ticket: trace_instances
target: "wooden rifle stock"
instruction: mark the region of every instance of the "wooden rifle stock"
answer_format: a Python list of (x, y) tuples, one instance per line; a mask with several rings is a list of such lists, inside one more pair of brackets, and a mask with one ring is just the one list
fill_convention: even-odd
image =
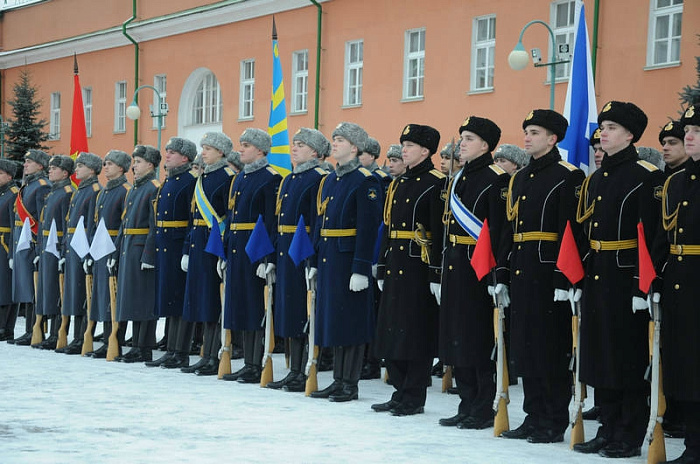
[(576, 314), (572, 315), (572, 353), (574, 360), (574, 370), (573, 374), (574, 388), (574, 402), (571, 420), (572, 428), (570, 440), (570, 449), (573, 449), (574, 445), (585, 441), (584, 426), (583, 427), (582, 411), (583, 401), (585, 397), (585, 386), (579, 381), (580, 349), (580, 325), (581, 311), (580, 302), (574, 302), (573, 299), (576, 292), (574, 286), (574, 291), (571, 295), (571, 302)]
[[(43, 315), (35, 314), (36, 319), (34, 324), (32, 332), (31, 345), (38, 344), (42, 342), (44, 338), (43, 323)], [(36, 309), (36, 304), (38, 301), (38, 272), (36, 269), (33, 273), (33, 278), (35, 298), (35, 311)]]
[(270, 276), (266, 275), (267, 282), (264, 290), (265, 302), (265, 339), (264, 343), (265, 347), (265, 352), (263, 358), (263, 369), (261, 375), (260, 386), (265, 387), (269, 382), (273, 381), (273, 364), (271, 354), (274, 349), (275, 344), (274, 335), (273, 322), (272, 318), (273, 286), (272, 280)]
[[(226, 329), (225, 332), (222, 348), (222, 352), (219, 364), (218, 373), (218, 379), (222, 379), (225, 374), (231, 374), (231, 361), (232, 339), (232, 334), (230, 329)], [(223, 328), (223, 314), (225, 310), (225, 284), (226, 280), (224, 271), (223, 281), (220, 286), (220, 296), (222, 311), (222, 318), (221, 323)]]
[(85, 274), (86, 300), (86, 313), (85, 317), (87, 318), (86, 330), (84, 334), (84, 339), (82, 347), (81, 355), (84, 356), (89, 352), (94, 351), (93, 342), (93, 334), (95, 325), (95, 321), (90, 319), (92, 298), (92, 288), (93, 278), (92, 274)]
[(506, 358), (504, 337), (504, 309), (498, 301), (497, 295), (494, 295), (494, 303), (496, 304), (494, 310), (494, 332), (496, 340), (497, 350), (496, 358), (497, 360), (496, 394), (493, 407), (496, 414), (494, 421), (494, 436), (498, 437), (503, 432), (509, 430), (509, 421), (507, 407), (509, 400), (508, 394), (509, 380)]
[[(61, 315), (61, 324), (58, 331), (58, 338), (56, 348), (64, 348), (67, 344), (67, 333), (68, 325), (70, 320), (70, 316)], [(61, 311), (63, 314), (64, 286), (64, 273), (59, 273), (59, 288), (61, 303)]]
[(666, 402), (663, 390), (662, 369), (660, 355), (660, 344), (661, 312), (660, 305), (656, 303), (650, 297), (649, 301), (652, 312), (653, 318), (649, 323), (649, 348), (651, 367), (651, 399), (650, 416), (647, 431), (647, 438), (649, 442), (649, 446), (647, 460), (647, 464), (655, 464), (666, 461), (666, 454), (664, 434), (662, 427), (663, 418), (666, 408)]
[(312, 392), (318, 391), (317, 372), (317, 362), (319, 354), (319, 349), (315, 344), (315, 289), (312, 288), (307, 291), (307, 308), (309, 325), (308, 330), (308, 357), (305, 371), (307, 378), (305, 388), (305, 396), (310, 396)]
[(453, 386), (453, 366), (445, 366), (443, 373), (442, 380), (442, 393), (447, 392), (447, 390)]
[(108, 348), (106, 358), (107, 361), (113, 361), (119, 354), (119, 347), (118, 334), (119, 324), (116, 320), (117, 292), (117, 277), (110, 275), (109, 278), (110, 303), (112, 326), (112, 330), (108, 340)]

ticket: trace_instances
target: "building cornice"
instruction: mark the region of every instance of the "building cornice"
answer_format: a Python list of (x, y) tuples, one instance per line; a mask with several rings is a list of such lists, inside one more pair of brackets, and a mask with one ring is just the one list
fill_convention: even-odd
[[(130, 36), (140, 43), (238, 22), (314, 5), (308, 0), (227, 0), (221, 2), (150, 19), (130, 23), (126, 30)], [(121, 25), (111, 28), (19, 49), (0, 52), (0, 69), (6, 69), (73, 56), (74, 53), (81, 54), (132, 45), (122, 33)], [(317, 0), (322, 3), (330, 0)]]

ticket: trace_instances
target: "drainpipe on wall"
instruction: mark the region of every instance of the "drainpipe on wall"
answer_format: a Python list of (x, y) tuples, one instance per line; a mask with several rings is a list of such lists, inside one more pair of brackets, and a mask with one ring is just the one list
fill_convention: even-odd
[[(134, 89), (138, 88), (139, 84), (139, 44), (126, 32), (127, 25), (136, 19), (137, 4), (137, 0), (132, 0), (132, 16), (122, 24), (122, 33), (134, 46), (134, 71), (135, 69), (134, 78)], [(138, 118), (134, 122), (134, 145), (138, 145)], [(138, 95), (134, 95), (134, 101), (138, 104)]]
[(320, 77), (321, 55), (321, 42), (322, 20), (322, 6), (315, 0), (310, 0), (317, 8), (317, 30), (316, 67), (315, 90), (314, 126), (314, 128), (318, 130), (319, 122), (319, 109), (320, 87)]
[(592, 46), (592, 65), (593, 79), (595, 84), (596, 74), (597, 55), (598, 37), (599, 10), (600, 4), (600, 0), (595, 0), (594, 5), (593, 31)]

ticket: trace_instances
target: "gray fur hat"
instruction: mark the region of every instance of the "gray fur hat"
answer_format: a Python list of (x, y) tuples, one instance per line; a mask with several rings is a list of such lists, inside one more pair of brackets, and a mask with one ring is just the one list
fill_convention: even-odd
[(64, 155), (56, 155), (51, 157), (49, 162), (49, 166), (54, 166), (64, 170), (70, 175), (72, 175), (74, 171), (74, 162), (72, 158), (68, 156)]
[(50, 156), (41, 150), (29, 149), (26, 153), (24, 158), (31, 160), (43, 166), (44, 171), (48, 168)]
[(655, 149), (650, 147), (641, 146), (637, 148), (637, 152), (640, 160), (644, 160), (651, 163), (663, 171), (665, 164), (663, 161), (663, 155), (659, 151)]
[(238, 171), (243, 170), (244, 166), (244, 165), (241, 161), (240, 157), (240, 153), (237, 151), (231, 151), (227, 156), (226, 158), (228, 163), (229, 163), (235, 166)]
[(344, 138), (350, 142), (350, 143), (358, 148), (358, 152), (364, 152), (366, 149), (368, 141), (368, 134), (364, 129), (355, 123), (347, 122), (342, 122), (337, 125), (332, 134), (332, 138), (339, 136)]
[(305, 144), (315, 151), (316, 151), (319, 157), (323, 157), (325, 153), (329, 151), (330, 145), (325, 136), (319, 131), (315, 129), (301, 127), (293, 136), (293, 142), (300, 142)]
[(441, 158), (459, 159), (459, 144), (454, 142), (450, 142), (444, 146), (440, 153)]
[(227, 156), (233, 148), (233, 144), (231, 140), (227, 135), (222, 132), (206, 132), (202, 137), (200, 141), (200, 145), (207, 145), (212, 147), (222, 152), (224, 156)]
[(368, 137), (367, 144), (364, 152), (371, 155), (376, 159), (378, 158), (381, 152), (381, 147), (378, 141), (372, 137)]
[(204, 165), (203, 159), (201, 153), (200, 153), (196, 155), (192, 163), (194, 165), (201, 167)]
[(7, 159), (4, 159), (0, 158), (0, 170), (5, 172), (11, 176), (12, 177), (16, 176), (17, 168), (17, 164), (11, 160)]
[(400, 159), (402, 159), (402, 149), (400, 145), (396, 144), (392, 144), (389, 148), (386, 155), (387, 159), (395, 158)]
[(494, 160), (500, 158), (510, 161), (515, 164), (520, 168), (528, 164), (530, 156), (522, 149), (516, 145), (508, 144), (501, 144), (493, 153)]
[(121, 167), (125, 173), (130, 169), (132, 159), (126, 152), (119, 150), (110, 150), (106, 155), (104, 159), (105, 162), (110, 161), (115, 164)]
[(270, 136), (267, 132), (260, 129), (254, 128), (247, 128), (241, 135), (239, 140), (241, 143), (246, 142), (256, 147), (260, 150), (265, 154), (269, 153), (271, 146), (272, 141)]
[(136, 145), (132, 154), (132, 158), (139, 157), (150, 163), (155, 167), (159, 166), (161, 159), (161, 155), (159, 151), (155, 147), (148, 145)]
[(81, 152), (75, 161), (75, 164), (82, 164), (88, 168), (93, 170), (96, 175), (100, 173), (103, 165), (102, 160), (100, 157), (92, 153), (85, 152)]
[(170, 149), (171, 150), (179, 153), (188, 158), (191, 163), (197, 155), (197, 149), (195, 143), (187, 139), (177, 137), (173, 137), (168, 140), (165, 148), (166, 150)]

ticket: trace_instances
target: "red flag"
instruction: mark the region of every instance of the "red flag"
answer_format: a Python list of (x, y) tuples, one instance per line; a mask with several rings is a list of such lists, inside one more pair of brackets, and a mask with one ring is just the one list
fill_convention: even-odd
[(577, 283), (585, 276), (584, 271), (577, 246), (571, 228), (570, 221), (567, 221), (564, 234), (561, 242), (560, 249), (556, 265), (559, 270), (565, 275), (573, 286)]
[(487, 219), (485, 219), (475, 247), (473, 255), (471, 260), (471, 264), (475, 271), (477, 278), (480, 280), (491, 271), (492, 268), (495, 267), (496, 263), (492, 250), (490, 233)]
[[(70, 156), (75, 160), (80, 152), (88, 152), (88, 146), (84, 110), (82, 96), (82, 92), (79, 79), (78, 70), (77, 58), (74, 54), (74, 88), (70, 145)], [(73, 184), (77, 186), (80, 181), (76, 178), (74, 173), (71, 177)]]
[(649, 293), (652, 281), (657, 277), (649, 251), (646, 242), (644, 230), (641, 220), (637, 225), (638, 239), (638, 251), (639, 273), (639, 288), (644, 294)]
[(15, 206), (17, 214), (20, 219), (23, 223), (27, 218), (29, 221), (30, 228), (32, 232), (35, 236), (38, 232), (38, 223), (35, 218), (31, 215), (24, 205), (22, 197), (22, 189), (15, 198)]

